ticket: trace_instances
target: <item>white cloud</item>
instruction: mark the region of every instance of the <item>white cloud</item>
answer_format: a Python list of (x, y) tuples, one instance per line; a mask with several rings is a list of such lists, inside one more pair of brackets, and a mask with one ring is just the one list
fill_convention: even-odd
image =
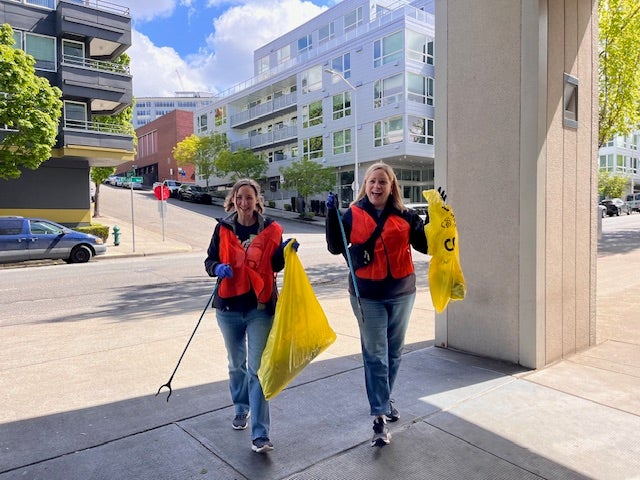
[[(320, 7), (308, 1), (294, 0), (253, 1), (230, 7), (213, 21), (213, 31), (207, 35), (207, 47), (182, 59), (172, 48), (154, 46), (148, 37), (133, 31), (133, 45), (129, 51), (132, 61), (132, 72), (134, 76), (134, 95), (141, 96), (173, 95), (178, 90), (218, 92), (253, 77), (253, 51), (259, 47), (309, 20), (324, 11), (327, 7)], [(174, 4), (168, 0), (157, 0), (157, 3)], [(161, 8), (156, 8), (156, 14), (160, 13)], [(182, 0), (182, 4), (187, 4), (189, 0)], [(180, 79), (176, 73), (176, 70), (180, 72)]]
[(149, 21), (156, 17), (170, 17), (174, 10), (176, 5), (176, 0), (136, 0), (135, 2), (131, 2), (130, 9), (132, 18), (141, 21)]

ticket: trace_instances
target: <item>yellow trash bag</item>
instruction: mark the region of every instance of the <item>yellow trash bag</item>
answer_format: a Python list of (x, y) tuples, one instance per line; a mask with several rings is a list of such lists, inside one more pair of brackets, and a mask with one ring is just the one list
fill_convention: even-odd
[(424, 226), (427, 239), (429, 253), (432, 257), (430, 262), (428, 276), (432, 301), (436, 311), (440, 313), (446, 308), (450, 300), (460, 300), (465, 297), (466, 289), (464, 277), (460, 266), (458, 234), (454, 214), (452, 208), (444, 202), (439, 192), (433, 190), (423, 191), (423, 195), (428, 204), (429, 223)]
[(292, 247), (295, 238), (284, 247), (285, 263), (283, 285), (276, 307), (273, 324), (261, 360), (258, 376), (266, 399), (270, 400), (278, 394), (318, 355), (331, 345), (336, 339), (336, 335), (330, 326), (325, 314), (316, 298), (296, 251)]

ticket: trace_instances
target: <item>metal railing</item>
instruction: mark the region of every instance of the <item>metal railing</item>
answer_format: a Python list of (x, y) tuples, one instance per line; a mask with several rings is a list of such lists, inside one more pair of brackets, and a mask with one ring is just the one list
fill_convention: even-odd
[(130, 17), (130, 11), (129, 7), (124, 6), (104, 0), (14, 0), (22, 3), (54, 10), (59, 3), (69, 3), (78, 4), (104, 11)]
[(64, 53), (62, 58), (63, 64), (82, 67), (94, 70), (120, 74), (130, 75), (130, 66), (116, 63), (98, 60), (65, 54)]
[(64, 121), (64, 128), (79, 131), (79, 130), (94, 133), (103, 133), (121, 135), (132, 136), (129, 126), (105, 123), (69, 119), (65, 118)]
[(230, 123), (232, 127), (259, 117), (269, 114), (296, 104), (297, 102), (297, 93), (289, 93), (291, 94), (284, 95), (266, 103), (254, 106), (247, 110), (231, 115)]
[(269, 132), (252, 136), (247, 139), (240, 140), (232, 143), (232, 148), (234, 151), (240, 148), (245, 148), (249, 149), (269, 145), (283, 141), (292, 140), (297, 138), (297, 126), (287, 126)]

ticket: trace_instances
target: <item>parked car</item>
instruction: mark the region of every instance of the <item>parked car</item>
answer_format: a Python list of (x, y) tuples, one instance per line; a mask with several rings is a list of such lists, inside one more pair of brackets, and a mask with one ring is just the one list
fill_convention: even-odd
[(186, 184), (184, 183), (180, 185), (177, 195), (177, 198), (180, 200), (206, 204), (211, 204), (211, 195), (210, 190), (205, 187), (200, 186), (195, 184)]
[(606, 208), (602, 212), (602, 216), (618, 216), (622, 213), (630, 214), (630, 210), (628, 206), (625, 202), (620, 199), (608, 199), (600, 202), (600, 204)]
[(636, 193), (632, 194), (627, 194), (625, 200), (631, 211), (631, 212), (635, 211), (640, 212), (640, 193)]
[(182, 183), (174, 180), (165, 180), (161, 182), (155, 182), (153, 185), (153, 189), (155, 189), (155, 187), (164, 185), (168, 188), (170, 193), (170, 197), (176, 198), (181, 184)]
[(93, 256), (106, 254), (107, 248), (102, 239), (94, 235), (78, 232), (49, 220), (36, 218), (28, 218), (16, 216), (2, 216), (0, 220), (0, 263), (9, 263), (29, 260), (48, 259), (62, 259), (69, 263), (81, 263), (88, 262)]
[(426, 221), (426, 219), (428, 208), (428, 204), (426, 203), (409, 203), (404, 205), (410, 209), (415, 211), (420, 217), (423, 221)]

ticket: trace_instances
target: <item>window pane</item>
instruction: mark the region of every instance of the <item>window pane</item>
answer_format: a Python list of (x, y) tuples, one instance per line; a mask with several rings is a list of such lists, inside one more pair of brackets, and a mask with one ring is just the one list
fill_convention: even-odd
[(36, 68), (51, 70), (55, 70), (56, 65), (55, 58), (55, 40), (54, 38), (28, 34), (27, 32), (26, 37), (26, 52), (34, 57), (36, 61)]

